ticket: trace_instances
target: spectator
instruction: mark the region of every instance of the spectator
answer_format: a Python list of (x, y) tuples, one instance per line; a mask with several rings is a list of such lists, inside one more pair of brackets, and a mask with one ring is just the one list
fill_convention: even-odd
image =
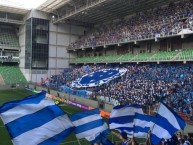
[(188, 139), (188, 136), (186, 135), (184, 135), (184, 141), (183, 145), (191, 145), (191, 144)]

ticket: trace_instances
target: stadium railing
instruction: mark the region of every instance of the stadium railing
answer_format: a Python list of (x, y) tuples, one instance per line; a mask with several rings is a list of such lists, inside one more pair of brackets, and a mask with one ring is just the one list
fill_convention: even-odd
[(88, 57), (84, 57), (72, 59), (71, 58), (70, 63), (105, 63), (122, 62), (153, 62), (170, 61), (192, 61), (193, 59), (193, 49), (189, 48), (191, 49), (186, 49), (179, 51), (163, 51), (155, 53), (146, 53), (132, 54), (128, 53), (121, 55), (114, 55), (102, 56)]

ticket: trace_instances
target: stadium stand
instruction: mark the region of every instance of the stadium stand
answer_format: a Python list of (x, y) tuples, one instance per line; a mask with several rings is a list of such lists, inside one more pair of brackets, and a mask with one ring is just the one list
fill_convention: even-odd
[(192, 29), (192, 23), (188, 23), (193, 20), (191, 19), (193, 18), (191, 10), (193, 6), (192, 1), (181, 1), (177, 3), (175, 3), (171, 2), (168, 6), (149, 10), (150, 11), (141, 12), (127, 20), (123, 20), (119, 22), (113, 23), (109, 25), (105, 25), (103, 24), (99, 26), (100, 27), (88, 33), (88, 36), (84, 36), (77, 41), (70, 44), (69, 49), (74, 49), (91, 47), (107, 45), (108, 44), (112, 44), (128, 42), (132, 41), (141, 40), (153, 39), (156, 37), (165, 37), (178, 34), (182, 29), (184, 29), (188, 28)]
[[(152, 0), (148, 1), (144, 0), (140, 1), (134, 0), (127, 1), (93, 0), (71, 0), (67, 1), (49, 0), (36, 9), (28, 10), (19, 14), (19, 10), (10, 8), (10, 13), (5, 6), (0, 7), (0, 64), (0, 86), (7, 85), (8, 87), (13, 85), (26, 84), (27, 80), (31, 83), (42, 80), (36, 84), (46, 87), (48, 93), (53, 93), (50, 89), (54, 89), (58, 97), (76, 100), (84, 100), (89, 99), (97, 104), (99, 109), (106, 109), (105, 106), (113, 107), (117, 105), (134, 104), (141, 105), (147, 114), (154, 115), (160, 101), (164, 102), (190, 124), (193, 125), (193, 29), (193, 0)], [(18, 10), (18, 14), (13, 13)], [(34, 90), (36, 90), (36, 85), (34, 85)], [(15, 62), (20, 64), (15, 65)]]
[(5, 63), (9, 62), (18, 63), (20, 62), (19, 57), (19, 47), (20, 49), (19, 42), (19, 38), (16, 33), (16, 29), (14, 29), (14, 27), (10, 25), (0, 25), (0, 35), (1, 33), (0, 38), (0, 61), (1, 63)]
[[(127, 68), (127, 72), (126, 74), (103, 85), (96, 87), (85, 88), (86, 90), (91, 91), (92, 95), (89, 97), (96, 99), (97, 97), (104, 96), (105, 100), (109, 100), (116, 99), (121, 105), (126, 103), (131, 104), (139, 104), (145, 106), (152, 106), (156, 104), (160, 99), (167, 103), (175, 111), (180, 113), (186, 120), (190, 121), (190, 119), (193, 115), (193, 92), (192, 88), (193, 80), (193, 72), (192, 63), (184, 64), (175, 62), (177, 63), (171, 63), (157, 64), (153, 63), (139, 64), (129, 64), (115, 65), (111, 64), (107, 65), (93, 65), (87, 66), (77, 67), (67, 72), (63, 71), (60, 75), (52, 76), (49, 81), (50, 86), (54, 86), (57, 90), (61, 85), (65, 85), (71, 88), (71, 84), (74, 80), (79, 79), (86, 74), (100, 70), (108, 68)], [(169, 53), (165, 58), (173, 57), (173, 53)], [(143, 55), (137, 57), (146, 59), (149, 56)], [(162, 56), (166, 53), (164, 52), (158, 55)], [(66, 76), (70, 76), (67, 81)]]
[(21, 69), (17, 66), (11, 66), (1, 65), (0, 68), (0, 73), (6, 85), (7, 83), (7, 85), (14, 84), (26, 84), (27, 82), (24, 76), (20, 70)]
[(78, 57), (74, 59), (71, 59), (71, 63), (104, 63), (111, 62), (109, 63), (116, 62), (149, 62), (166, 61), (182, 61), (187, 60), (187, 61), (191, 60), (192, 62), (193, 58), (193, 50), (191, 49), (185, 49), (181, 51), (162, 51), (155, 53), (142, 53), (134, 54), (126, 53), (122, 55), (114, 55), (102, 56), (82, 57)]
[(191, 49), (185, 49), (187, 50), (183, 50), (176, 58), (176, 60), (192, 60), (193, 58), (193, 50)]
[(125, 54), (124, 54), (117, 60), (121, 62), (123, 61), (124, 62), (130, 62), (131, 61), (134, 56), (135, 58), (135, 55), (127, 53)]
[(16, 33), (12, 27), (1, 25), (0, 28), (0, 35), (1, 33), (0, 38), (0, 47), (7, 48), (12, 48), (19, 49), (19, 40), (16, 34)]
[[(193, 92), (192, 88), (193, 80), (193, 70), (192, 66), (193, 56), (193, 51), (191, 42), (187, 39), (186, 42), (191, 44), (182, 46), (186, 40), (181, 40), (181, 38), (187, 38), (185, 37), (180, 35), (183, 31), (187, 29), (192, 32), (193, 28), (193, 0), (186, 1), (181, 1), (171, 2), (167, 5), (142, 11), (132, 15), (132, 16), (108, 23), (101, 23), (90, 29), (76, 41), (70, 44), (68, 50), (78, 57), (70, 60), (70, 64), (77, 64), (80, 66), (75, 66), (71, 71), (64, 71), (57, 75), (54, 75), (50, 78), (46, 79), (46, 83), (42, 83), (42, 85), (48, 85), (52, 88), (57, 89), (61, 91), (61, 86), (63, 86), (72, 92), (82, 89), (92, 92), (89, 99), (94, 99), (102, 97), (109, 103), (113, 103), (109, 100), (116, 100), (121, 104), (137, 104), (145, 106), (154, 106), (158, 101), (162, 100), (187, 120), (193, 116)], [(100, 86), (84, 88), (71, 88), (74, 81), (80, 79), (87, 74), (109, 68), (125, 68), (128, 70), (126, 74)], [(150, 43), (155, 44), (148, 47), (148, 41), (146, 44), (143, 40), (151, 40)], [(169, 41), (163, 42), (166, 38), (172, 36), (176, 36), (177, 38), (168, 38)], [(180, 36), (181, 36), (179, 44), (177, 43)], [(89, 69), (87, 70), (87, 64), (89, 64)], [(140, 49), (140, 42), (143, 48)], [(189, 39), (192, 39), (191, 35)], [(174, 43), (172, 41), (176, 39)]]
[(177, 52), (173, 51), (169, 52), (159, 52), (150, 59), (152, 60), (156, 60), (156, 61), (160, 60), (164, 61), (165, 60), (172, 60), (177, 54)]

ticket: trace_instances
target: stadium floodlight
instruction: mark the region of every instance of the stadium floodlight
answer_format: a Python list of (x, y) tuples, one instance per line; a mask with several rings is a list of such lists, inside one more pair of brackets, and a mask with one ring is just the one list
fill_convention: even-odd
[(55, 16), (53, 14), (52, 19), (53, 20), (55, 20)]

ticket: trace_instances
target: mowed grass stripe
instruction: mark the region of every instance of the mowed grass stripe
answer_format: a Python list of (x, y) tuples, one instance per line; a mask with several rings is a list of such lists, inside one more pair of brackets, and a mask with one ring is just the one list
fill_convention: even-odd
[(0, 90), (0, 105), (1, 105), (6, 102), (10, 101), (17, 100), (21, 99), (29, 95), (33, 94), (32, 92), (25, 90), (11, 89), (9, 90)]

